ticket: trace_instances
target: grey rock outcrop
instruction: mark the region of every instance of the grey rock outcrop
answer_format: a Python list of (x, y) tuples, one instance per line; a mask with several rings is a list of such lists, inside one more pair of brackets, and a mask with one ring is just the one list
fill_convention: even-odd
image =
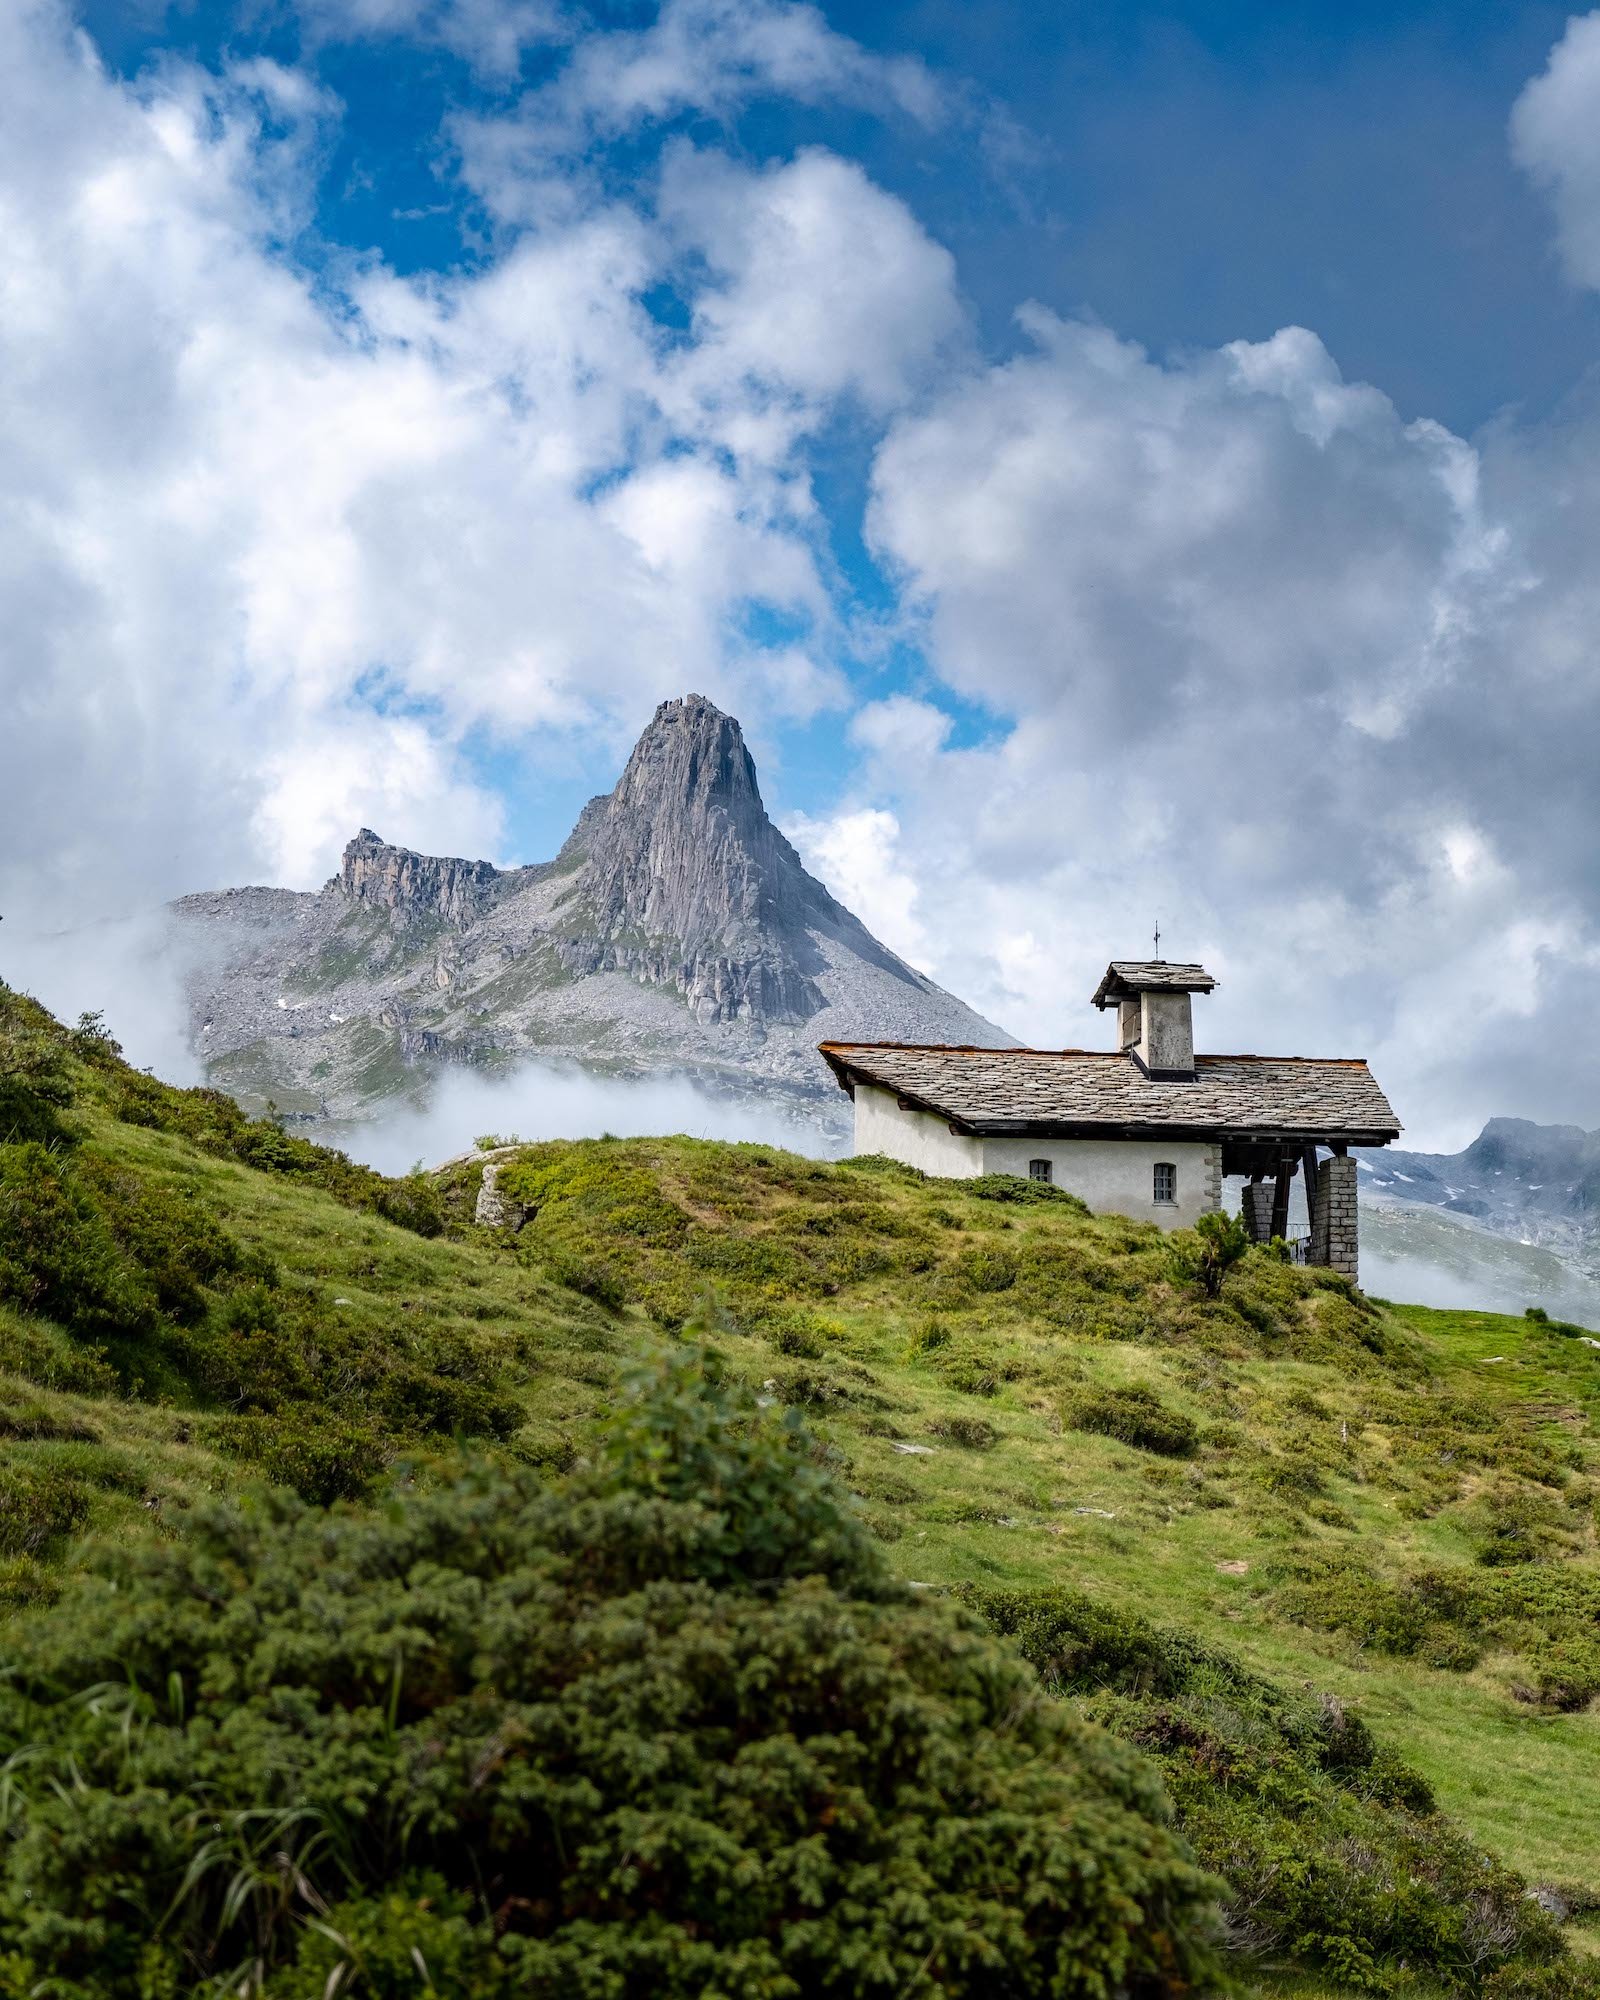
[(578, 975), (613, 969), (680, 992), (699, 1021), (803, 1022), (827, 1005), (816, 975), (825, 968), (815, 935), (824, 932), (892, 974), (904, 970), (806, 870), (794, 848), (770, 822), (761, 799), (755, 767), (737, 722), (699, 695), (661, 703), (612, 794), (590, 803), (567, 851), (582, 854), (581, 902), (587, 921), (560, 945), (563, 962)]
[(350, 901), (387, 911), (408, 924), (433, 919), (464, 929), (483, 909), (502, 873), (488, 862), (426, 856), (387, 843), (371, 830), (363, 827), (344, 849), (338, 883)]
[(530, 1055), (602, 1067), (609, 1075), (683, 1071), (718, 1089), (786, 1094), (819, 1123), (842, 1125), (846, 1107), (814, 1052), (819, 1039), (851, 1038), (1004, 1044), (1011, 1039), (889, 951), (817, 881), (767, 815), (739, 724), (699, 695), (661, 704), (612, 792), (590, 801), (554, 861), (518, 868), (415, 853), (364, 829), (346, 846), (339, 873), (315, 896), (254, 888), (188, 896), (172, 907), (175, 937), (185, 958), (194, 1039), (214, 1080), (249, 1101), (269, 1097), (289, 1113), (357, 1115), (452, 1063), (492, 1069)]

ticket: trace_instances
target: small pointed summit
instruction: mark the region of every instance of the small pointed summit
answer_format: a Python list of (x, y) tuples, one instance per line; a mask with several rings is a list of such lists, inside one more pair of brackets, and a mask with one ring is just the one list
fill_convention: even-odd
[(345, 846), (338, 881), (347, 898), (381, 910), (408, 924), (433, 919), (462, 929), (480, 913), (500, 873), (491, 863), (451, 857), (430, 857), (388, 844), (370, 828), (364, 828)]
[(722, 810), (753, 835), (768, 825), (753, 760), (745, 744), (739, 723), (701, 695), (663, 702), (637, 742), (611, 799), (641, 810), (664, 807), (700, 813)]

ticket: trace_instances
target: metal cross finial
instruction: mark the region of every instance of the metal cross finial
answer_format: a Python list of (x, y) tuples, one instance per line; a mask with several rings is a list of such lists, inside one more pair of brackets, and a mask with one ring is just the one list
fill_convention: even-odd
[(1159, 961), (1160, 955), (1160, 942), (1161, 936), (1159, 928), (1159, 921), (1157, 920), (1154, 936), (1154, 945), (1155, 949), (1154, 954), (1156, 960)]

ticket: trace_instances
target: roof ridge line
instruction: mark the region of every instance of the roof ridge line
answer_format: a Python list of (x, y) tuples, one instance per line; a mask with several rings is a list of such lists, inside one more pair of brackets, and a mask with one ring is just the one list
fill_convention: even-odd
[[(1031, 1057), (1056, 1058), (1069, 1056), (1111, 1061), (1130, 1059), (1127, 1051), (1027, 1045), (1004, 1047), (970, 1044), (942, 1044), (893, 1041), (850, 1041), (830, 1040), (817, 1044), (819, 1050), (898, 1050), (906, 1052), (968, 1054), (1001, 1057)], [(1282, 1063), (1370, 1067), (1365, 1057), (1326, 1057), (1249, 1053), (1198, 1052), (1194, 1059), (1197, 1065), (1209, 1063)]]

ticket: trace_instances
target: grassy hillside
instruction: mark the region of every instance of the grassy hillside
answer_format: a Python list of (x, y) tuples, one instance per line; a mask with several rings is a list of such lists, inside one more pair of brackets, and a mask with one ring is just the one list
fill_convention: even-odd
[[(173, 1091), (127, 1069), (93, 1023), (70, 1035), (18, 996), (0, 995), (0, 1591), (14, 1615), (51, 1602), (96, 1544), (180, 1538), (195, 1501), (265, 1477), (319, 1502), (378, 1494), (401, 1461), (426, 1483), (469, 1444), (554, 1477), (579, 1459), (630, 1355), (693, 1330), (772, 1408), (798, 1409), (904, 1579), (958, 1596), (1017, 1642), (1056, 1693), (1154, 1758), (1201, 1859), (1230, 1882), (1229, 1928), (1243, 1982), (1258, 1993), (1576, 1993), (1600, 1889), (1591, 1806), (1600, 1770), (1599, 1352), (1569, 1330), (1524, 1319), (1383, 1307), (1327, 1274), (1248, 1255), (1213, 1302), (1178, 1278), (1158, 1233), (1015, 1180), (941, 1183), (879, 1160), (823, 1165), (760, 1147), (675, 1140), (544, 1144), (496, 1156), (513, 1224), (490, 1233), (472, 1223), (482, 1161), (392, 1182), (242, 1116), (215, 1093)], [(1569, 1960), (1536, 1969), (1561, 1944), (1526, 1885), (1559, 1897)]]

